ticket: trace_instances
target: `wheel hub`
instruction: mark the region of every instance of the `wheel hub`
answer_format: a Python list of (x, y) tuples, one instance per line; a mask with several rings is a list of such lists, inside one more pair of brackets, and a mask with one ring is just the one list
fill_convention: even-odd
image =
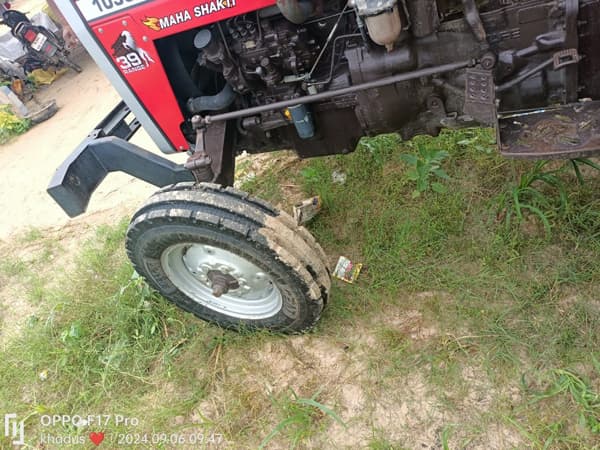
[(210, 280), (212, 288), (212, 295), (216, 297), (220, 297), (225, 294), (232, 290), (238, 289), (240, 286), (239, 282), (232, 276), (228, 273), (223, 273), (217, 270), (210, 270), (207, 275), (207, 278)]
[(225, 249), (197, 243), (180, 243), (167, 248), (161, 256), (162, 267), (174, 285), (195, 301), (211, 309), (244, 319), (259, 319), (274, 316), (281, 308), (283, 303), (281, 293), (270, 276), (254, 263), (239, 255)]

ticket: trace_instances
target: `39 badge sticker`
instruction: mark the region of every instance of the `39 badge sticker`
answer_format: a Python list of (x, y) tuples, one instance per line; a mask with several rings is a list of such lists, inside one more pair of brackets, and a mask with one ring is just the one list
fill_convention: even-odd
[(111, 47), (113, 51), (113, 57), (121, 70), (125, 74), (141, 71), (149, 67), (155, 61), (146, 50), (138, 46), (135, 40), (129, 31), (123, 31)]

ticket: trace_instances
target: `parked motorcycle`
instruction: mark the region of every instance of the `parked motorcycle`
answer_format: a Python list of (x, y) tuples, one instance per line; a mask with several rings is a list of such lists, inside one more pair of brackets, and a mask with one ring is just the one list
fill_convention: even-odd
[(64, 41), (45, 27), (34, 25), (24, 13), (9, 8), (2, 13), (2, 19), (1, 23), (10, 27), (12, 35), (23, 43), (32, 59), (44, 69), (50, 66), (61, 67), (68, 67), (79, 73), (82, 71), (81, 67), (72, 61), (69, 57), (69, 53), (65, 46)]

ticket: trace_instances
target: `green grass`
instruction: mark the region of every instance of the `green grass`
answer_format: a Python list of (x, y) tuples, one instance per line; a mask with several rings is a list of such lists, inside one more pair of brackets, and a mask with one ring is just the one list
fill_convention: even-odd
[(8, 105), (3, 105), (0, 109), (0, 145), (8, 142), (12, 138), (26, 132), (31, 126), (31, 120), (19, 118), (12, 111), (12, 107)]
[(385, 438), (376, 437), (369, 442), (367, 448), (370, 450), (406, 450), (406, 448), (399, 445), (396, 445), (390, 442)]
[(309, 398), (299, 397), (291, 388), (290, 391), (276, 398), (271, 398), (274, 407), (283, 418), (262, 442), (259, 447), (261, 450), (267, 447), (273, 438), (279, 434), (283, 434), (287, 435), (291, 448), (296, 448), (304, 442), (310, 436), (318, 430), (318, 424), (324, 417), (328, 417), (336, 421), (347, 428), (347, 426), (332, 409), (320, 403), (316, 399), (320, 393), (317, 392)]
[(0, 262), (0, 276), (9, 277), (14, 277), (24, 273), (27, 269), (27, 264), (20, 258), (13, 258), (9, 257)]
[(34, 227), (30, 227), (21, 235), (19, 241), (23, 243), (30, 243), (35, 242), (40, 240), (44, 238), (44, 233), (43, 231), (39, 229)]
[[(386, 361), (384, 376), (393, 376), (417, 365), (427, 372), (433, 390), (447, 388), (448, 383), (459, 388), (462, 367), (480, 360), (492, 384), (518, 380), (524, 366), (536, 370), (558, 370), (579, 365), (589, 367), (599, 344), (600, 317), (595, 293), (600, 275), (597, 203), (590, 190), (599, 188), (598, 179), (592, 174), (587, 186), (578, 186), (576, 177), (562, 166), (544, 174), (542, 165), (504, 161), (483, 149), (491, 140), (482, 132), (467, 131), (463, 133), (446, 133), (436, 139), (418, 138), (419, 145), (431, 145), (431, 152), (447, 149), (453, 158), (444, 165), (452, 180), (447, 193), (428, 192), (417, 200), (409, 196), (413, 177), (407, 176), (402, 159), (403, 146), (388, 136), (378, 137), (386, 144), (362, 146), (350, 157), (337, 157), (311, 162), (304, 171), (306, 195), (321, 194), (328, 207), (311, 227), (331, 255), (349, 252), (369, 269), (360, 281), (366, 288), (371, 310), (386, 310), (388, 299), (402, 297), (408, 292), (439, 291), (448, 295), (416, 304), (402, 301), (403, 308), (416, 308), (438, 326), (442, 334), (454, 336), (423, 344), (408, 340), (408, 355), (396, 331), (381, 327), (378, 333), (384, 337), (378, 359)], [(519, 179), (521, 187), (536, 188), (537, 203), (546, 205), (542, 221), (534, 210), (520, 212), (519, 220), (508, 224), (498, 217), (497, 208)], [(530, 444), (543, 446), (549, 432), (544, 422), (530, 424), (538, 431)], [(345, 186), (336, 186), (329, 181), (332, 170), (341, 170), (350, 176)], [(564, 427), (565, 440), (583, 445), (586, 440), (573, 429)], [(580, 296), (573, 305), (561, 306), (561, 302), (573, 290)], [(354, 312), (363, 316), (369, 308), (356, 308)], [(566, 422), (575, 423), (578, 419), (574, 413)]]
[[(156, 301), (156, 296), (141, 279), (134, 277), (131, 267), (124, 257), (122, 249), (124, 228), (124, 224), (114, 228), (104, 227), (99, 229), (96, 237), (85, 245), (75, 272), (64, 275), (56, 288), (44, 287), (39, 278), (31, 288), (30, 294), (33, 302), (43, 301), (45, 307), (36, 320), (31, 322), (22, 340), (15, 342), (6, 350), (0, 370), (0, 379), (21, 381), (34, 402), (23, 403), (19, 412), (25, 416), (61, 411), (67, 413), (96, 410), (100, 407), (105, 411), (126, 411), (139, 414), (143, 412), (143, 405), (130, 406), (132, 401), (155, 387), (157, 374), (168, 379), (169, 370), (181, 347), (198, 325), (195, 321), (189, 322), (173, 307), (161, 301)], [(0, 389), (0, 409), (8, 411), (16, 393), (13, 386), (4, 383)], [(38, 375), (44, 371), (48, 379), (41, 383)], [(167, 400), (165, 406), (175, 401)]]
[[(324, 209), (308, 226), (334, 261), (341, 254), (366, 265), (355, 286), (334, 282), (331, 300), (314, 332), (306, 336), (285, 337), (266, 333), (233, 333), (205, 324), (169, 305), (135, 276), (122, 248), (126, 223), (101, 227), (84, 246), (71, 269), (61, 270), (62, 247), (42, 232), (28, 231), (0, 266), (0, 280), (10, 285), (28, 284), (23, 298), (37, 309), (34, 316), (23, 319), (23, 333), (0, 349), (0, 379), (12, 381), (0, 384), (0, 411), (16, 410), (25, 422), (33, 446), (41, 414), (113, 413), (141, 419), (137, 428), (109, 424), (105, 429), (110, 448), (117, 448), (115, 433), (130, 431), (166, 431), (187, 434), (221, 435), (231, 448), (351, 448), (390, 449), (417, 448), (424, 444), (438, 448), (599, 448), (600, 334), (600, 305), (597, 294), (600, 282), (600, 177), (585, 163), (577, 173), (570, 164), (503, 161), (492, 149), (493, 135), (487, 130), (463, 130), (403, 143), (395, 134), (363, 140), (353, 154), (273, 165), (241, 187), (273, 202), (289, 206), (285, 185), (298, 186), (304, 196), (321, 195)], [(449, 176), (437, 179), (445, 189), (419, 189), (407, 154), (436, 155), (446, 151), (448, 156), (435, 163)], [(23, 242), (35, 245), (36, 255), (26, 257), (17, 250)], [(92, 430), (63, 427), (60, 432), (84, 436)], [(334, 183), (333, 171), (346, 174), (345, 184)], [(40, 263), (53, 268), (33, 276)]]

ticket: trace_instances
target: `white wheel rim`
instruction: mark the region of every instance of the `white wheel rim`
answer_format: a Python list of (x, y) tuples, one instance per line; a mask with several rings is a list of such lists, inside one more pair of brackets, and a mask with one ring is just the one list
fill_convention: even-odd
[[(282, 307), (282, 298), (281, 293), (271, 277), (265, 271), (246, 259), (229, 251), (213, 246), (196, 243), (180, 243), (168, 247), (161, 256), (161, 262), (163, 269), (171, 281), (176, 287), (190, 298), (208, 308), (225, 315), (242, 319), (258, 320), (274, 316)], [(219, 297), (214, 296), (210, 280), (208, 276), (208, 271), (218, 271), (222, 273), (231, 275), (239, 284), (238, 288), (230, 290)]]

